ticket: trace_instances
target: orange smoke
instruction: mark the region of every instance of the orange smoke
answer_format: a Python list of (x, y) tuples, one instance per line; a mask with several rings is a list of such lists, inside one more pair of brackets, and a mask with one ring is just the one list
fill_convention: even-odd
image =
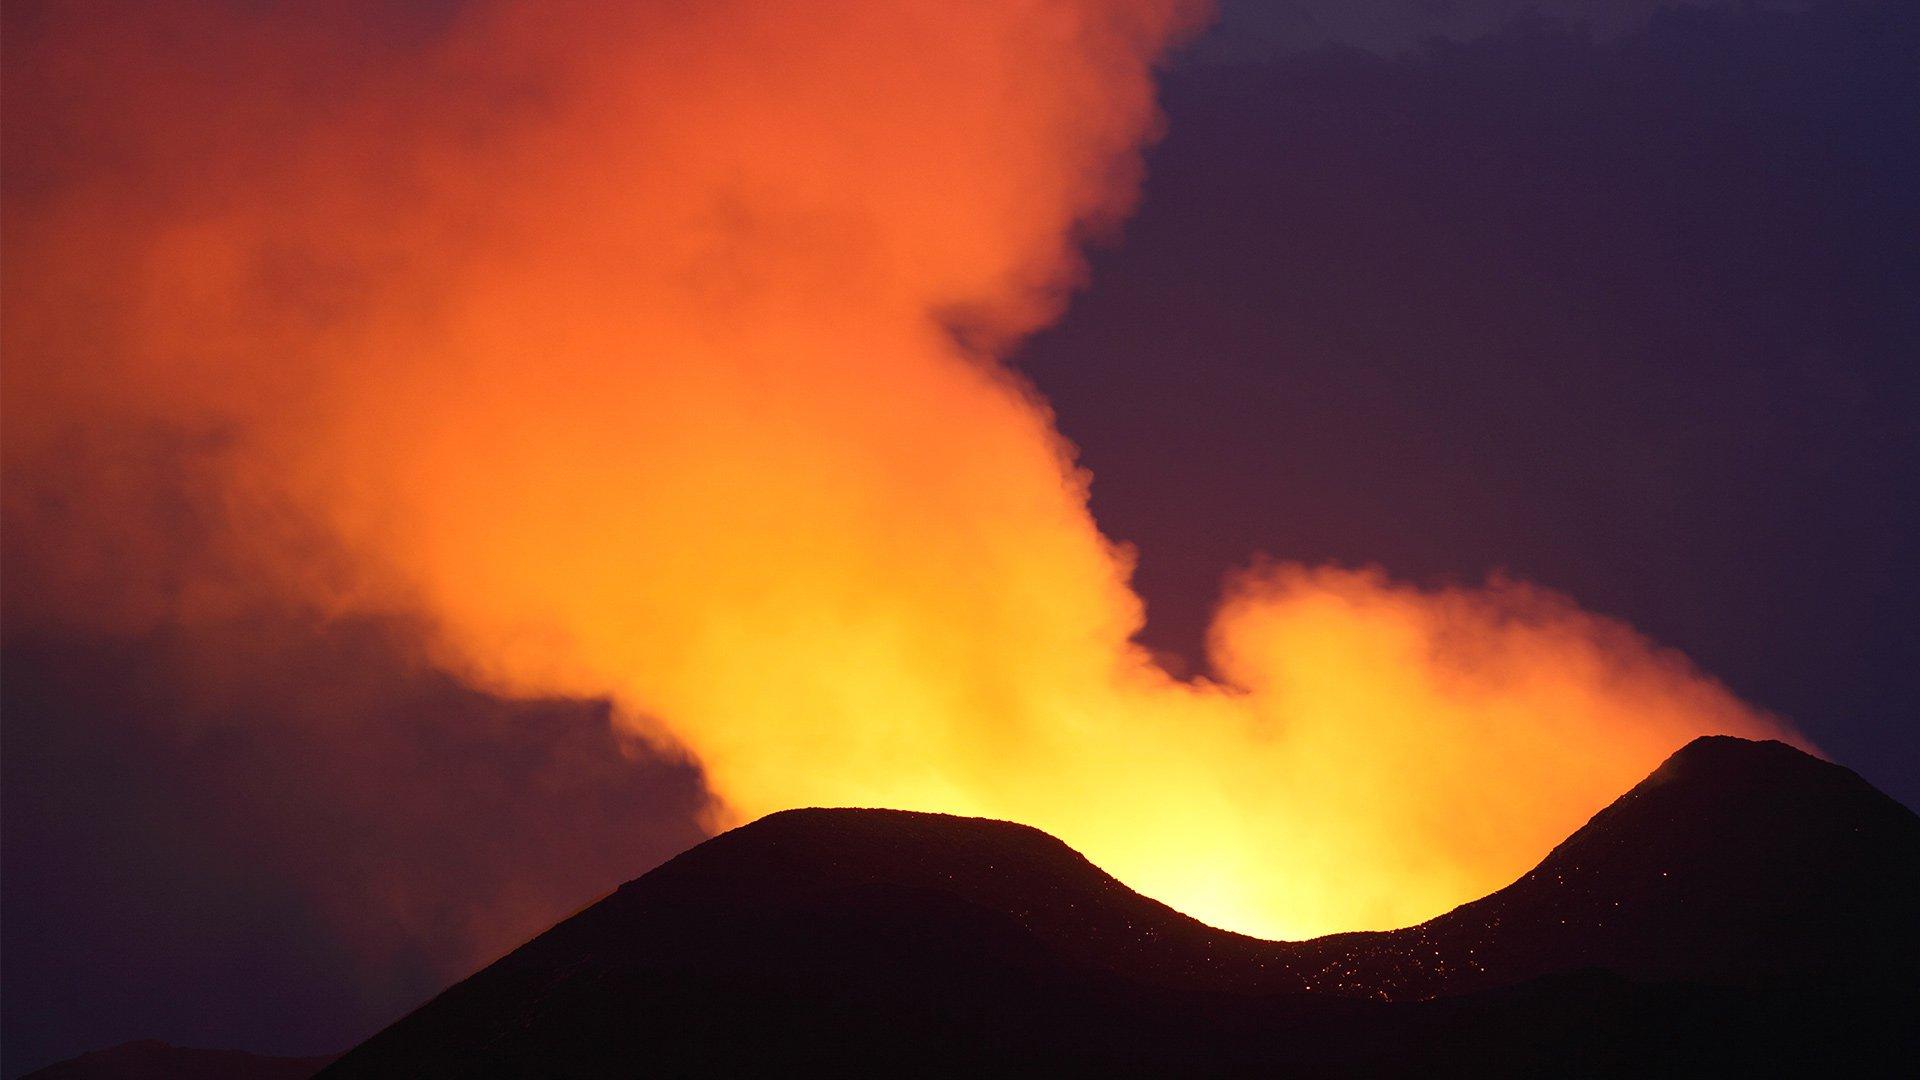
[(228, 489), (283, 498), (322, 520), (357, 561), (353, 575), (316, 571), (257, 514), (234, 518), (257, 575), (343, 606), (421, 605), (443, 629), (443, 650), (479, 678), (518, 692), (611, 695), (626, 722), (695, 754), (721, 803), (715, 826), (797, 804), (879, 805), (1009, 817), (1051, 830), (1136, 887), (1210, 922), (1278, 937), (1411, 923), (1502, 885), (1690, 735), (1774, 729), (1680, 660), (1554, 596), (1516, 586), (1425, 593), (1368, 572), (1271, 568), (1236, 583), (1213, 631), (1216, 684), (1174, 681), (1129, 640), (1143, 621), (1128, 562), (1088, 516), (1085, 484), (1042, 401), (995, 357), (1055, 314), (1079, 275), (1077, 240), (1125, 213), (1154, 123), (1151, 65), (1196, 16), (1182, 0), (889, 3), (748, 0), (698, 5), (477, 4), (370, 45), (348, 19), (267, 13), (256, 4), (105, 19), (81, 6), (47, 7), (9, 63), (9, 99), (34, 122), (8, 131), (8, 470), (44, 471), (72, 429), (153, 423), (226, 433)]

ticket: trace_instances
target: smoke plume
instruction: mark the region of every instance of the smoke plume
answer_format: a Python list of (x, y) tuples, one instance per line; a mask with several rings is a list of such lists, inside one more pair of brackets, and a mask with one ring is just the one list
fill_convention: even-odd
[[(1277, 937), (1411, 923), (1502, 885), (1692, 734), (1775, 730), (1683, 660), (1551, 594), (1515, 584), (1424, 592), (1370, 571), (1267, 565), (1231, 582), (1212, 635), (1214, 680), (1176, 681), (1131, 641), (1145, 615), (1128, 585), (1129, 553), (1104, 538), (1087, 511), (1087, 485), (1044, 402), (999, 358), (1056, 314), (1081, 277), (1080, 246), (1125, 216), (1154, 127), (1153, 65), (1202, 14), (1179, 0), (1010, 0), (976, 3), (746, 0), (695, 5), (471, 4), (399, 14), (345, 5), (302, 14), (248, 3), (126, 8), (53, 3), (9, 14), (7, 510), (54, 572), (19, 600), (40, 617), (124, 623), (218, 612), (236, 592), (272, 588), (334, 613), (423, 612), (438, 661), (501, 693), (611, 697), (622, 725), (690, 752), (717, 798), (714, 828), (794, 804), (878, 805), (1010, 817), (1054, 832), (1139, 889), (1210, 922)], [(74, 522), (22, 493), (62, 492), (73, 450), (148, 429), (218, 448), (205, 473), (230, 510), (200, 543), (229, 572), (191, 588), (127, 589), (123, 571), (155, 557), (120, 510), (142, 492), (112, 487)]]

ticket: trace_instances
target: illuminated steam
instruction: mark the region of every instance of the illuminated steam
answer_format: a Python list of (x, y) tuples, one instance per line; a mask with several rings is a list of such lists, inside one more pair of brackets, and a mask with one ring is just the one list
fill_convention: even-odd
[[(1690, 735), (1774, 729), (1676, 657), (1551, 595), (1512, 585), (1431, 594), (1364, 572), (1275, 567), (1234, 583), (1214, 629), (1212, 661), (1229, 686), (1173, 681), (1129, 641), (1143, 619), (1127, 561), (1088, 516), (1085, 484), (1042, 401), (995, 357), (1056, 314), (1079, 277), (1078, 239), (1125, 214), (1154, 124), (1151, 65), (1200, 14), (1176, 0), (886, 3), (758, 0), (690, 5), (474, 4), (374, 48), (342, 16), (280, 14), (252, 4), (91, 19), (85, 7), (53, 7), (10, 65), (9, 98), (46, 138), (9, 142), (7, 449), (11, 474), (49, 473), (73, 433), (162, 422), (229, 440), (219, 481), (245, 507), (290, 499), (353, 554), (353, 573), (317, 569), (263, 517), (238, 514), (230, 544), (262, 580), (339, 608), (423, 608), (439, 626), (439, 651), (482, 681), (516, 692), (612, 696), (625, 722), (692, 752), (724, 807), (716, 826), (796, 804), (881, 805), (1009, 817), (1052, 831), (1142, 891), (1215, 923), (1279, 937), (1411, 923), (1503, 885)], [(105, 612), (119, 599), (79, 571), (56, 602)], [(135, 540), (88, 550), (73, 560), (138, 558)]]

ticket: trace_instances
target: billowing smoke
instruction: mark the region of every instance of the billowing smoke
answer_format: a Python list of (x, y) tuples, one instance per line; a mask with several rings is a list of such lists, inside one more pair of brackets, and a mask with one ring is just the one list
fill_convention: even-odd
[(1080, 277), (1079, 244), (1125, 215), (1154, 125), (1152, 65), (1201, 14), (1179, 0), (1008, 0), (989, 3), (746, 0), (692, 5), (475, 4), (412, 14), (369, 42), (362, 10), (302, 15), (260, 5), (34, 8), (10, 25), (6, 312), (8, 512), (23, 522), (47, 515), (15, 492), (56, 488), (74, 446), (153, 427), (221, 447), (207, 473), (230, 513), (202, 543), (230, 572), (205, 588), (129, 591), (113, 570), (149, 557), (108, 499), (39, 549), (56, 568), (25, 601), (38, 611), (121, 621), (220, 609), (233, 591), (271, 587), (333, 613), (422, 612), (439, 662), (505, 694), (607, 696), (634, 732), (684, 747), (706, 771), (717, 826), (795, 804), (882, 805), (1009, 817), (1051, 830), (1139, 889), (1220, 925), (1278, 936), (1410, 923), (1503, 884), (1690, 735), (1774, 729), (1677, 657), (1552, 595), (1513, 584), (1431, 593), (1370, 572), (1271, 566), (1235, 581), (1213, 632), (1214, 681), (1175, 681), (1130, 641), (1144, 619), (1124, 551), (1102, 537), (1045, 403), (998, 358), (1057, 312)]

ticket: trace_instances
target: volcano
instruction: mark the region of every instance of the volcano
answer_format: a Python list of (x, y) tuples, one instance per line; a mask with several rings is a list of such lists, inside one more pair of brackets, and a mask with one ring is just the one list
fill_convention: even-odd
[(1507, 888), (1415, 927), (1291, 942), (1264, 941), (1212, 928), (1133, 892), (1050, 835), (1008, 822), (886, 810), (808, 809), (777, 813), (703, 843), (544, 933), (344, 1055), (322, 1077), (383, 1077), (1009, 1073), (1386, 1075), (1474, 1070), (1486, 1074), (1900, 1069), (1920, 1048), (1910, 1017), (1920, 1008), (1920, 818), (1849, 771), (1780, 743), (1709, 736), (1687, 745)]

